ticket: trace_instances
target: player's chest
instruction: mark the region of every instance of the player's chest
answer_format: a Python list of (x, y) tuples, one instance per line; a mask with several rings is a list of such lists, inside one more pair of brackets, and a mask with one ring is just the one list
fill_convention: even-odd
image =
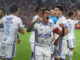
[(52, 32), (52, 30), (50, 26), (48, 25), (39, 25), (38, 30), (37, 28), (38, 33), (48, 33)]

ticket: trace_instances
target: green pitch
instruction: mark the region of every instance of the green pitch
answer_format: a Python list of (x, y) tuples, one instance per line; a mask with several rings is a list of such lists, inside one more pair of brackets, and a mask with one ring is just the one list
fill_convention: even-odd
[[(29, 39), (31, 33), (26, 33), (23, 35), (22, 36), (19, 32), (20, 40), (21, 38), (21, 43), (20, 44), (16, 44), (16, 58), (15, 56), (14, 60), (30, 60), (31, 53), (31, 49)], [(80, 42), (80, 28), (79, 30), (75, 30), (76, 44), (76, 48), (74, 49), (74, 53), (73, 60), (80, 60), (80, 44), (79, 46)]]

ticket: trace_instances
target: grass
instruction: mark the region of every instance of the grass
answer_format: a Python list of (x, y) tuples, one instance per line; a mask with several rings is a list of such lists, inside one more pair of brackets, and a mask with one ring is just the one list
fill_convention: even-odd
[[(22, 36), (19, 32), (20, 40), (21, 38), (21, 43), (20, 44), (16, 44), (16, 58), (15, 56), (14, 60), (30, 60), (31, 52), (31, 50), (29, 38), (31, 33), (27, 33), (27, 32), (23, 35)], [(75, 34), (76, 42), (76, 48), (74, 50), (73, 60), (80, 60), (80, 44), (79, 46), (80, 42), (80, 28), (79, 30), (75, 30)]]

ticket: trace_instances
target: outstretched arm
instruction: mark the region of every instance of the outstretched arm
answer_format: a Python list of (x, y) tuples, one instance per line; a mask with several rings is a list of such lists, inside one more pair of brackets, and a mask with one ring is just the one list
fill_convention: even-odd
[(27, 32), (31, 32), (35, 24), (36, 23), (42, 19), (40, 17), (35, 20), (37, 21), (35, 21), (27, 28)]

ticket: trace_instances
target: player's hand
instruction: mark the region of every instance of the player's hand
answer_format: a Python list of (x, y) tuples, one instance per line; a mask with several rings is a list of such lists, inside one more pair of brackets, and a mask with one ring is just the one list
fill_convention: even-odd
[(20, 44), (21, 40), (19, 39), (17, 39), (17, 44)]
[(60, 39), (64, 37), (60, 35), (54, 43), (55, 47), (56, 46), (59, 44), (59, 40), (62, 40)]
[(61, 34), (61, 30), (60, 29), (56, 27), (57, 28), (53, 29), (53, 33), (55, 33), (59, 35)]
[(35, 22), (37, 22), (41, 20), (40, 16), (39, 18), (37, 18)]
[(63, 28), (64, 26), (64, 24), (62, 22), (59, 26)]
[(55, 46), (57, 46), (59, 42), (59, 41), (56, 40), (54, 43)]

